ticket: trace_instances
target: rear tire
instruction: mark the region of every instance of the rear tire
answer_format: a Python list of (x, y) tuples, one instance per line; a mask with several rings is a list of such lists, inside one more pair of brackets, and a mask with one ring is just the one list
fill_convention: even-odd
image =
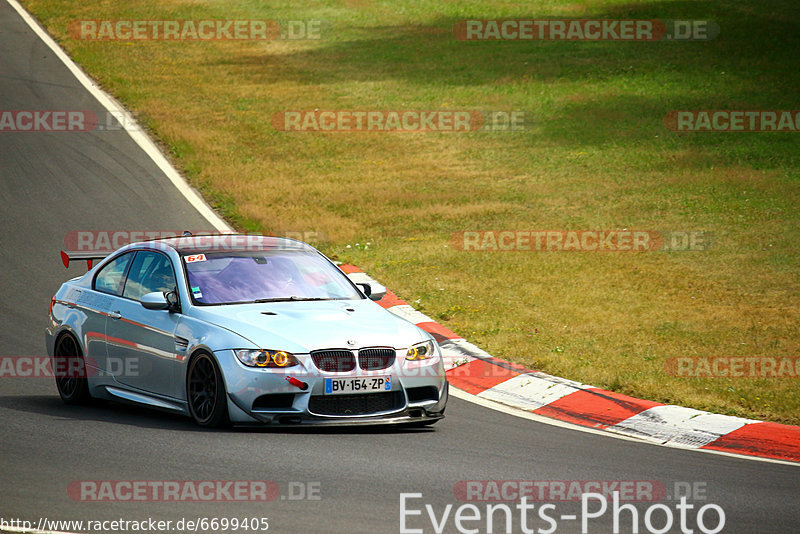
[(56, 342), (53, 362), (56, 385), (60, 396), (65, 404), (86, 404), (91, 398), (89, 392), (85, 362), (78, 341), (70, 334), (63, 334)]
[(187, 374), (187, 398), (190, 414), (196, 423), (202, 427), (220, 427), (225, 426), (229, 423), (226, 394), (222, 375), (214, 359), (208, 353), (200, 353), (190, 362)]

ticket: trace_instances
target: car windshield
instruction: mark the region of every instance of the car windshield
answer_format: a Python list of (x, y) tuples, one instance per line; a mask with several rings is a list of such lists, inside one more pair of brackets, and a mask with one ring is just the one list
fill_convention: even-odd
[(313, 251), (278, 250), (271, 251), (183, 254), (192, 298), (199, 304), (225, 304), (285, 301), (358, 299), (362, 298), (344, 274), (319, 254)]

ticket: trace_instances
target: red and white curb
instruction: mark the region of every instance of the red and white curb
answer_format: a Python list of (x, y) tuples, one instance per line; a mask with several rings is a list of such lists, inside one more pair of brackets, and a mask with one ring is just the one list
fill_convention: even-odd
[[(441, 347), (450, 385), (472, 395), (531, 413), (590, 428), (667, 446), (691, 449), (699, 449), (788, 461), (800, 462), (800, 427), (734, 417), (634, 398), (526, 368), (494, 357), (412, 307), (388, 290), (378, 304), (434, 335)], [(352, 264), (339, 266), (354, 281), (381, 285)]]

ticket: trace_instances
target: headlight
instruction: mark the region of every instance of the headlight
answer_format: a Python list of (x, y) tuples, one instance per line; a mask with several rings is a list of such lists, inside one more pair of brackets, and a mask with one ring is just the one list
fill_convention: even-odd
[(274, 368), (285, 368), (299, 365), (298, 360), (290, 353), (284, 351), (264, 350), (235, 350), (236, 357), (245, 365), (251, 367)]
[(435, 357), (435, 352), (434, 341), (431, 340), (413, 345), (408, 349), (406, 356), (406, 360), (416, 361), (429, 359)]

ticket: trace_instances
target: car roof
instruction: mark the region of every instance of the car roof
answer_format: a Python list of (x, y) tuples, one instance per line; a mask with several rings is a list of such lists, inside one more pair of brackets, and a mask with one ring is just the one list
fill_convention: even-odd
[(232, 252), (268, 251), (281, 250), (304, 251), (316, 251), (313, 247), (302, 242), (289, 238), (248, 234), (209, 234), (201, 235), (181, 236), (157, 239), (141, 243), (145, 245), (159, 243), (170, 247), (182, 254), (193, 253)]

